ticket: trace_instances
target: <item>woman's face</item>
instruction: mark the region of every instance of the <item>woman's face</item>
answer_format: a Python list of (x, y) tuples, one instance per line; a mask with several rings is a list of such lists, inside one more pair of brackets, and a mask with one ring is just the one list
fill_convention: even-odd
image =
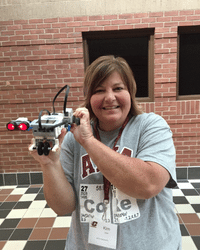
[(91, 97), (90, 102), (91, 107), (93, 112), (97, 118), (99, 122), (99, 129), (106, 131), (110, 131), (121, 127), (130, 111), (131, 105), (131, 97), (126, 86), (120, 76), (118, 72), (114, 71), (100, 86), (98, 86)]

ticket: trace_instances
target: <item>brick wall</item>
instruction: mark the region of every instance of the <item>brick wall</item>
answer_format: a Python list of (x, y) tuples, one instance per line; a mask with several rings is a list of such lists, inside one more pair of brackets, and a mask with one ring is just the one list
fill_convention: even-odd
[[(200, 25), (200, 10), (192, 10), (188, 11), (177, 11), (149, 13), (124, 14), (116, 15), (74, 17), (62, 18), (0, 21), (0, 34), (0, 111), (1, 115), (0, 124), (0, 172), (22, 172), (37, 171), (41, 169), (36, 161), (30, 157), (27, 148), (32, 136), (32, 132), (8, 132), (5, 126), (8, 121), (24, 116), (32, 120), (37, 118), (40, 110), (45, 108), (52, 111), (52, 101), (59, 88), (68, 83), (71, 87), (68, 101), (68, 107), (77, 108), (83, 99), (82, 86), (84, 71), (82, 37), (82, 31), (112, 30), (148, 28), (155, 28), (154, 66), (154, 79), (155, 83), (154, 94), (154, 103), (140, 103), (146, 112), (154, 112), (164, 117), (172, 128), (177, 154), (177, 166), (200, 166), (199, 132), (200, 124), (200, 100), (176, 101), (177, 64), (177, 34), (178, 26)], [(61, 111), (63, 106), (63, 94), (56, 104), (56, 111)]]

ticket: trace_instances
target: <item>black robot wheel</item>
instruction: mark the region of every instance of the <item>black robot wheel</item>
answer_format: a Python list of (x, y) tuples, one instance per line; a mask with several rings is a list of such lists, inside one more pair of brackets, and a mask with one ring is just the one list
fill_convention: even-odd
[(45, 141), (44, 144), (44, 148), (43, 152), (45, 156), (49, 155), (49, 150), (50, 146), (49, 142)]
[(38, 155), (43, 155), (44, 142), (43, 144), (43, 142), (39, 142), (38, 145), (37, 149)]

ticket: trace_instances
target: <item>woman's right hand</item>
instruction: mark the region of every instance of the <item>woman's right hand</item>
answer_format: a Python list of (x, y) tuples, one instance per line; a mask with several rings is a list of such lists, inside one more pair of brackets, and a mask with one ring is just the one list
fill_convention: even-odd
[(32, 150), (30, 150), (31, 145), (29, 145), (29, 151), (33, 158), (40, 163), (41, 166), (47, 166), (54, 165), (54, 166), (59, 162), (60, 156), (60, 151), (61, 145), (66, 134), (67, 133), (65, 128), (63, 129), (62, 129), (61, 133), (58, 138), (59, 140), (59, 148), (55, 151), (57, 152), (52, 152), (52, 150), (51, 149), (48, 156), (42, 155), (38, 155), (38, 153), (36, 149)]

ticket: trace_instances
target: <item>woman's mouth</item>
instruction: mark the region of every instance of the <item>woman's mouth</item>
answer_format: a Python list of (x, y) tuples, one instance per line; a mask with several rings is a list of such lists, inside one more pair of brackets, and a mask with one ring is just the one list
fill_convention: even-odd
[(104, 110), (110, 110), (119, 108), (119, 106), (113, 106), (109, 107), (103, 107)]

